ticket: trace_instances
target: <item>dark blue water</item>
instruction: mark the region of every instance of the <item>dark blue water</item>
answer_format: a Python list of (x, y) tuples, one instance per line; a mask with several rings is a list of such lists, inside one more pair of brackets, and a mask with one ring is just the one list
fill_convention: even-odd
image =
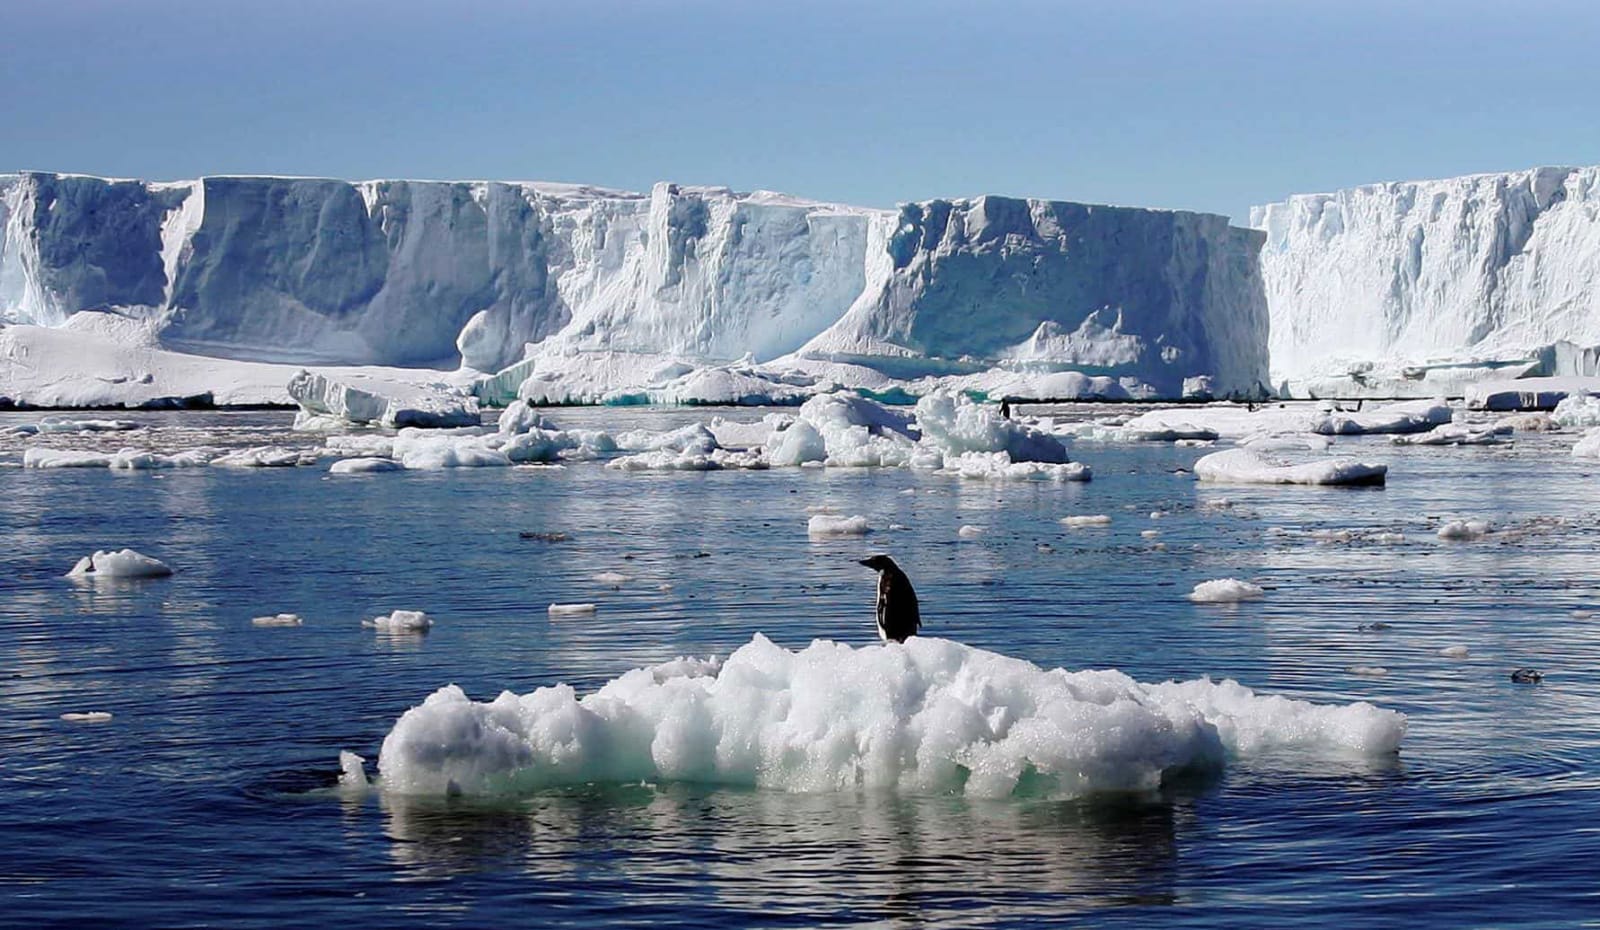
[[(639, 475), (583, 464), (560, 470), (471, 470), (332, 479), (321, 468), (144, 472), (0, 470), (0, 908), (6, 926), (307, 926), (352, 919), (369, 926), (802, 926), (835, 925), (1556, 926), (1600, 923), (1600, 619), (1571, 614), (1600, 607), (1600, 468), (1568, 459), (1559, 440), (1534, 436), (1511, 449), (1393, 449), (1374, 440), (1341, 445), (1391, 462), (1390, 485), (1376, 490), (1199, 487), (1185, 470), (1205, 450), (1080, 445), (1097, 474), (1091, 485), (998, 484), (886, 469)], [(819, 637), (871, 643), (873, 577), (853, 559), (889, 550), (916, 580), (929, 633), (1065, 668), (1116, 667), (1143, 681), (1230, 676), (1261, 691), (1324, 702), (1370, 700), (1410, 715), (1400, 756), (1371, 762), (1259, 757), (1153, 797), (997, 802), (880, 793), (807, 795), (678, 784), (584, 786), (495, 803), (329, 792), (341, 748), (372, 758), (398, 714), (449, 681), (480, 699), (562, 681), (588, 691), (629, 668), (687, 654), (729, 653), (759, 631), (792, 648)], [(115, 437), (49, 437), (54, 446), (244, 444), (280, 437), (286, 414), (146, 416), (153, 429)], [(162, 558), (179, 570), (168, 580), (82, 587), (60, 577), (82, 554), (125, 545)], [(806, 538), (807, 508), (822, 505), (908, 529), (819, 544)], [(1181, 597), (1197, 582), (1230, 575), (1269, 586), (1266, 599), (1231, 607), (1192, 605)], [(359, 620), (398, 608), (427, 610), (438, 624), (422, 639), (378, 636)], [(674, 425), (699, 414), (594, 410), (557, 414), (568, 425)], [(1476, 543), (1442, 543), (1432, 532), (1440, 518), (1490, 518), (1502, 531)], [(1404, 545), (1328, 541), (1316, 531), (1403, 532)], [(550, 621), (546, 604), (598, 600), (597, 616)], [(1066, 530), (1057, 520), (1068, 514), (1110, 513), (1109, 528)], [(250, 618), (286, 610), (305, 617), (301, 628), (255, 628)], [(107, 724), (64, 723), (62, 712), (112, 711)], [(1510, 670), (1538, 666), (1543, 684), (1513, 685)], [(631, 576), (616, 592), (591, 580), (604, 570)], [(564, 542), (522, 538), (522, 532), (568, 533)], [(987, 528), (977, 540), (958, 539), (963, 523)], [(1383, 678), (1350, 673), (1356, 665), (1386, 667)], [(0, 459), (33, 441), (8, 439)]]

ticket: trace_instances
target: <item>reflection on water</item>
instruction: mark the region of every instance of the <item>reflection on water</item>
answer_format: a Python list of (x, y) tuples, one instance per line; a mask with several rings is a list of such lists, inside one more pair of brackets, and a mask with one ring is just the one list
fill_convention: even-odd
[[(115, 914), (120, 925), (268, 927), (359, 919), (384, 926), (934, 924), (1347, 925), (1515, 926), (1591, 920), (1600, 789), (1600, 619), (1573, 614), (1600, 608), (1600, 481), (1554, 437), (1520, 437), (1511, 450), (1393, 448), (1373, 440), (1339, 441), (1340, 451), (1390, 462), (1389, 486), (1366, 490), (1197, 486), (1188, 470), (1203, 448), (1078, 446), (1097, 474), (1091, 484), (991, 483), (889, 469), (638, 475), (598, 467), (389, 475), (331, 482), (320, 469), (183, 471), (158, 475), (0, 470), (0, 905), (18, 926), (84, 924)], [(865, 794), (796, 795), (682, 785), (599, 786), (530, 796), (506, 805), (327, 792), (342, 748), (375, 758), (398, 715), (447, 682), (480, 699), (564, 681), (588, 692), (629, 668), (687, 655), (727, 654), (760, 632), (791, 648), (822, 636), (857, 645), (873, 642), (873, 576), (854, 561), (889, 551), (914, 579), (929, 632), (1054, 667), (1118, 668), (1143, 681), (1229, 676), (1258, 689), (1316, 701), (1372, 700), (1411, 717), (1402, 755), (1379, 761), (1278, 756), (1235, 761), (1212, 783), (1172, 785), (1160, 797), (1047, 803)], [(287, 414), (150, 415), (152, 447), (312, 442), (286, 432)], [(61, 577), (81, 555), (126, 545), (165, 559), (178, 574), (155, 582), (77, 585)], [(569, 426), (677, 426), (706, 412), (582, 410), (554, 414)], [(1183, 596), (1199, 581), (1233, 576), (1264, 586), (1266, 598), (1230, 607), (1191, 604)], [(806, 522), (815, 507), (869, 519), (868, 537), (811, 541)], [(436, 622), (425, 637), (380, 636), (360, 621), (396, 609), (425, 610)], [(1441, 520), (1487, 518), (1498, 531), (1475, 543), (1439, 540)], [(255, 628), (249, 619), (288, 610), (306, 618), (301, 628)], [(549, 603), (595, 602), (594, 615), (550, 618)], [(61, 713), (111, 710), (108, 724), (72, 725)], [(1070, 529), (1060, 517), (1106, 513), (1110, 525)], [(1508, 672), (1527, 665), (1546, 673), (1541, 685), (1513, 684)], [(70, 445), (134, 441), (123, 436), (49, 438)]]
[(890, 794), (792, 795), (764, 791), (633, 785), (584, 788), (500, 804), (384, 795), (380, 802), (398, 882), (487, 871), (521, 870), (538, 894), (554, 898), (603, 887), (614, 906), (668, 914), (684, 908), (715, 907), (729, 923), (739, 914), (800, 921), (826, 911), (846, 920), (887, 920), (911, 923), (1001, 907), (1013, 918), (1068, 916), (1077, 911), (1123, 905), (1167, 905), (1175, 899), (1177, 822), (1193, 815), (1184, 798), (1060, 803), (974, 802), (958, 798), (898, 797)]

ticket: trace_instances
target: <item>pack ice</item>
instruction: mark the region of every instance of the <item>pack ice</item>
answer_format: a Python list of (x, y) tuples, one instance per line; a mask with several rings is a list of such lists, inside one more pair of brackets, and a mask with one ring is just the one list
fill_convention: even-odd
[(477, 703), (451, 684), (403, 714), (383, 741), (378, 765), (382, 790), (408, 794), (501, 794), (590, 782), (685, 781), (814, 792), (878, 789), (985, 797), (1082, 795), (1096, 791), (1150, 791), (1175, 772), (1215, 769), (1231, 758), (1289, 749), (1314, 757), (1382, 756), (1397, 751), (1405, 731), (1405, 716), (1364, 703), (1331, 707), (1258, 694), (1232, 681), (1195, 680), (1144, 685), (1117, 671), (1045, 670), (1026, 661), (932, 637), (858, 648), (823, 640), (792, 652), (758, 634), (724, 661), (686, 659), (629, 672), (583, 698), (565, 684)]

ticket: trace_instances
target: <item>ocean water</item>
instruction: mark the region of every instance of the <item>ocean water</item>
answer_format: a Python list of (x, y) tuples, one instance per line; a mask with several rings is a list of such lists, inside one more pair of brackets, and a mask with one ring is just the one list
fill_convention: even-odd
[[(821, 925), (1568, 926), (1600, 924), (1600, 618), (1573, 615), (1600, 608), (1600, 464), (1566, 457), (1566, 438), (1520, 435), (1512, 448), (1398, 449), (1372, 438), (1339, 447), (1390, 462), (1390, 483), (1380, 490), (1198, 486), (1187, 470), (1206, 449), (1079, 444), (1096, 477), (1087, 485), (970, 481), (898, 470), (807, 469), (663, 475), (618, 473), (596, 465), (329, 478), (324, 468), (142, 472), (0, 468), (0, 907), (7, 926), (284, 927), (352, 920), (366, 926), (817, 926)], [(875, 550), (892, 553), (918, 586), (927, 632), (1056, 668), (1117, 668), (1141, 681), (1229, 677), (1263, 692), (1333, 704), (1366, 699), (1410, 717), (1401, 753), (1374, 760), (1256, 756), (1150, 795), (998, 800), (872, 792), (802, 794), (678, 783), (586, 785), (492, 801), (332, 791), (341, 748), (372, 759), (398, 715), (447, 682), (480, 699), (563, 681), (588, 692), (629, 669), (685, 655), (728, 654), (759, 632), (792, 649), (818, 638), (871, 644), (874, 576), (854, 561)], [(287, 413), (139, 414), (140, 432), (0, 440), (0, 463), (27, 445), (176, 448), (312, 440), (286, 433)], [(171, 579), (85, 586), (61, 577), (82, 554), (128, 545), (176, 567)], [(562, 425), (665, 428), (708, 416), (706, 411), (559, 410)], [(808, 540), (805, 521), (816, 505), (867, 516), (877, 531), (863, 539)], [(1198, 581), (1233, 576), (1266, 586), (1265, 598), (1232, 606), (1195, 605), (1182, 598)], [(380, 636), (359, 621), (397, 608), (426, 610), (438, 623), (425, 637)], [(1475, 542), (1443, 542), (1433, 533), (1441, 519), (1491, 519), (1498, 532)], [(551, 620), (547, 604), (596, 601), (597, 615)], [(305, 617), (299, 628), (255, 628), (250, 618), (286, 610)], [(1061, 516), (1110, 514), (1105, 528), (1066, 529)], [(1342, 531), (1402, 533), (1399, 545), (1338, 538)], [(62, 712), (112, 712), (105, 724), (65, 723)], [(1512, 668), (1542, 669), (1543, 683), (1513, 684)], [(616, 590), (593, 580), (607, 570), (630, 577)], [(34, 418), (5, 413), (0, 428)]]

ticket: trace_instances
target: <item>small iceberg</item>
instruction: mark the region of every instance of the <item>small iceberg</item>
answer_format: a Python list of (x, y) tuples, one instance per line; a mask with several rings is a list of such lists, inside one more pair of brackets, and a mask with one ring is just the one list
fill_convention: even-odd
[(551, 603), (548, 607), (548, 616), (552, 618), (561, 618), (594, 615), (597, 611), (597, 605), (593, 603)]
[(170, 576), (174, 572), (166, 563), (128, 548), (115, 551), (98, 551), (79, 560), (66, 576), (70, 578), (121, 579), (152, 578)]
[(1194, 472), (1201, 481), (1221, 483), (1285, 485), (1382, 485), (1388, 469), (1386, 465), (1343, 458), (1292, 464), (1269, 458), (1251, 449), (1237, 448), (1206, 455), (1195, 463)]
[(363, 625), (373, 628), (381, 632), (396, 633), (422, 633), (428, 631), (433, 624), (432, 619), (423, 611), (395, 610), (391, 614), (363, 621)]
[(260, 627), (297, 627), (302, 625), (303, 621), (299, 615), (292, 613), (280, 613), (275, 615), (254, 617), (251, 621), (252, 625)]
[(1197, 603), (1234, 603), (1246, 600), (1262, 598), (1265, 592), (1263, 588), (1254, 584), (1233, 578), (1223, 578), (1199, 583), (1186, 598)]
[(845, 517), (827, 514), (815, 514), (808, 520), (808, 533), (811, 537), (856, 536), (865, 535), (872, 531), (866, 517), (860, 515)]

